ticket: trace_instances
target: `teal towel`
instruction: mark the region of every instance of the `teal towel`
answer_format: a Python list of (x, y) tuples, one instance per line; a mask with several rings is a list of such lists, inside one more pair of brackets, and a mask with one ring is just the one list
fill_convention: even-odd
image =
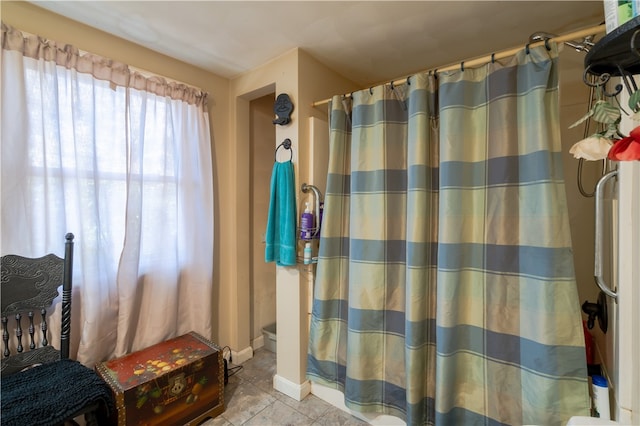
[(296, 215), (295, 192), (295, 180), (293, 164), (290, 160), (286, 162), (276, 162), (273, 169), (270, 188), (271, 192), (266, 234), (265, 262), (275, 261), (278, 266), (291, 266), (296, 264)]

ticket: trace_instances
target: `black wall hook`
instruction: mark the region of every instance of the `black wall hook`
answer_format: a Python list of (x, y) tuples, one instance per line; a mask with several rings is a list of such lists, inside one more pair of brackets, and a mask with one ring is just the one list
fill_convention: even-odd
[(607, 302), (605, 293), (601, 291), (599, 294), (597, 302), (593, 303), (585, 301), (582, 306), (582, 311), (588, 316), (587, 325), (588, 329), (592, 329), (594, 326), (596, 318), (601, 329), (605, 334), (608, 329), (608, 315)]

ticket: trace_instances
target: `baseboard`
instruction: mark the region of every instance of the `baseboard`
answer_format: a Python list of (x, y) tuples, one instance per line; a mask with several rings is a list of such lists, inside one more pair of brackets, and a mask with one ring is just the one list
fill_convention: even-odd
[(308, 380), (305, 381), (301, 384), (297, 384), (290, 381), (276, 374), (273, 379), (273, 387), (277, 390), (294, 399), (300, 401), (306, 397), (311, 391), (311, 386)]
[(255, 338), (252, 342), (252, 346), (254, 350), (264, 347), (264, 335), (261, 334), (260, 336)]
[(233, 363), (235, 365), (239, 365), (247, 361), (252, 358), (253, 358), (253, 351), (252, 347), (248, 347), (243, 349), (239, 351), (232, 351)]
[(389, 415), (365, 414), (351, 410), (344, 404), (344, 394), (338, 390), (323, 386), (316, 383), (311, 383), (311, 393), (321, 399), (335, 407), (344, 411), (372, 425), (385, 426), (390, 425), (397, 426), (402, 426), (407, 425), (405, 421), (397, 417)]

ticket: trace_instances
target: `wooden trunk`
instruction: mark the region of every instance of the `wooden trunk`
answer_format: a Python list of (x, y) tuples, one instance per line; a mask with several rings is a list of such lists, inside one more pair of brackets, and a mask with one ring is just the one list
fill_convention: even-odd
[(116, 399), (117, 415), (112, 418), (113, 423), (120, 426), (149, 425), (172, 425), (197, 424), (209, 417), (214, 417), (224, 412), (224, 372), (222, 350), (210, 341), (194, 332), (155, 345), (140, 351), (96, 365), (97, 372), (110, 386)]

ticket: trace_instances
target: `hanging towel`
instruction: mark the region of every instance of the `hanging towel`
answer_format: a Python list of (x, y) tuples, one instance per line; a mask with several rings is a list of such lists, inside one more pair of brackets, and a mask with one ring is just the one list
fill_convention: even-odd
[(295, 182), (293, 164), (290, 160), (286, 162), (276, 162), (273, 169), (270, 188), (271, 192), (266, 234), (265, 262), (275, 261), (278, 266), (292, 266), (296, 264), (296, 215), (295, 192)]

